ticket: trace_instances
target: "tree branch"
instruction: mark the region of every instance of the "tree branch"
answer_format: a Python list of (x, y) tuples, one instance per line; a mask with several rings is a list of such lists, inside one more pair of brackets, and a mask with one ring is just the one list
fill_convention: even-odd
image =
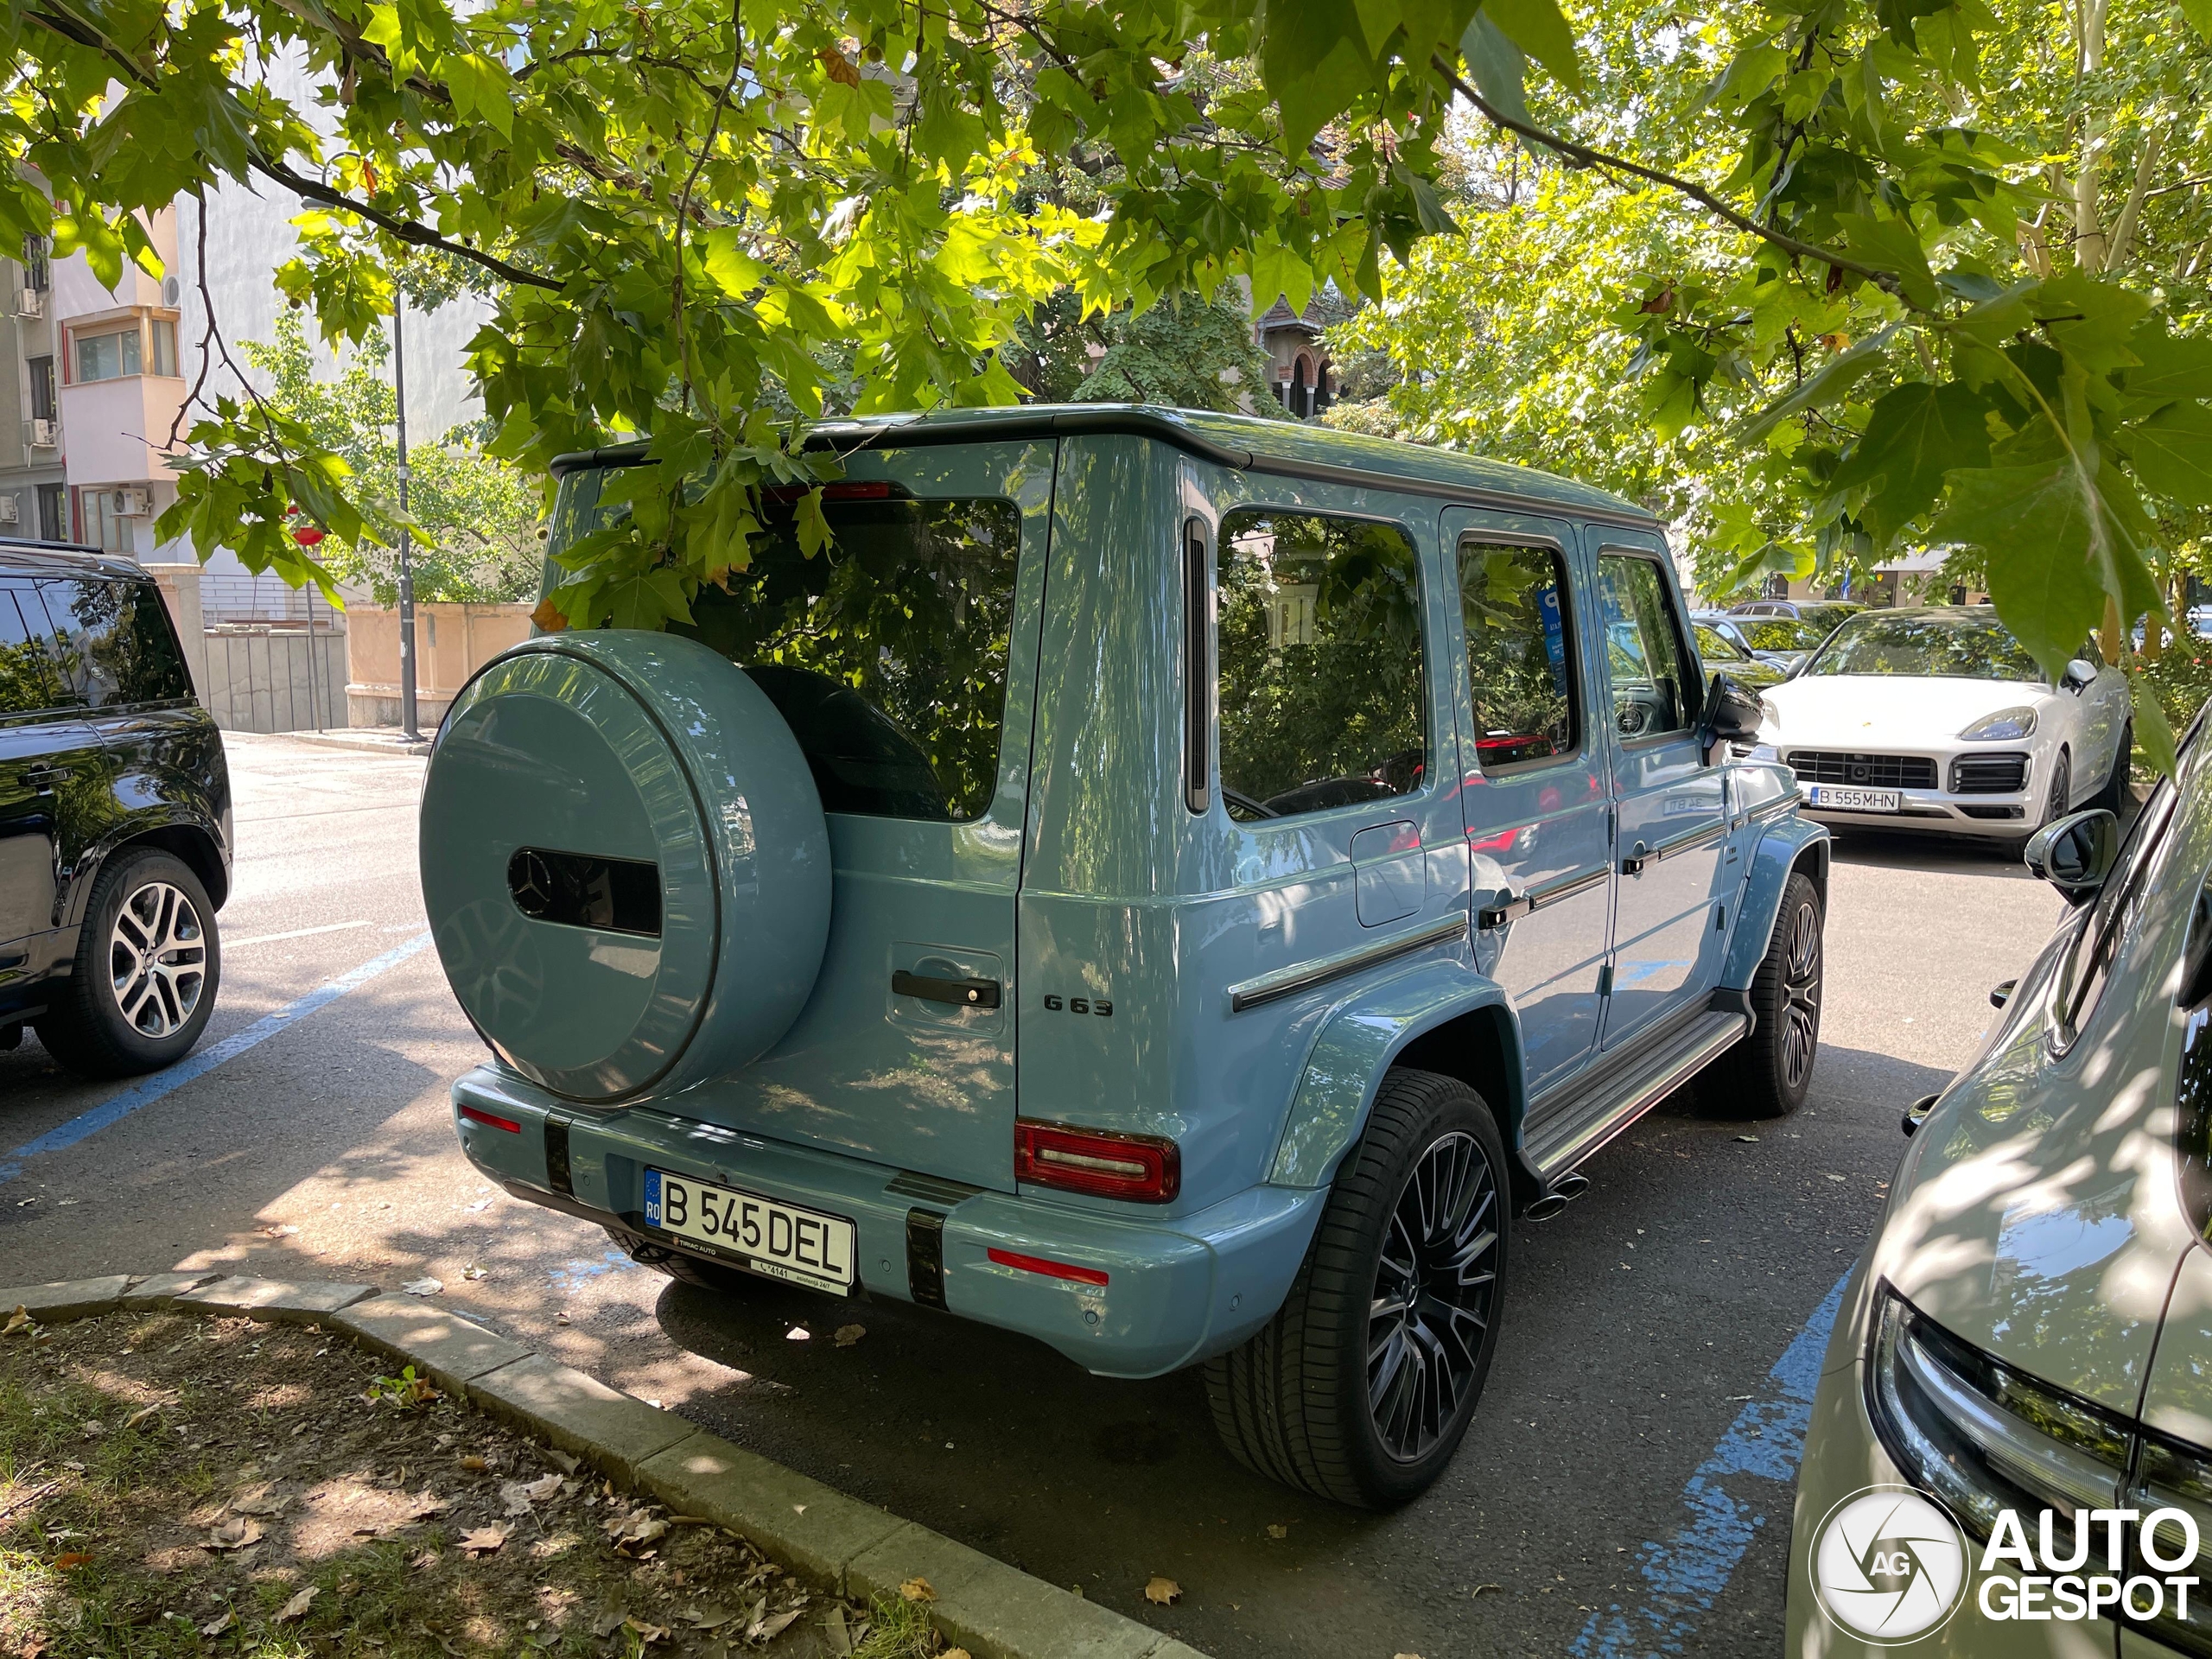
[(1797, 258), (1816, 261), (1861, 276), (1916, 310), (1924, 309), (1903, 295), (1898, 277), (1815, 244), (1808, 243), (1756, 221), (1695, 182), (1554, 134), (1505, 113), (1489, 102), (1440, 55), (1433, 58), (1433, 65), (1447, 84), (1496, 126), (1546, 147), (1574, 162), (1643, 179), (1685, 196), (1735, 229), (1765, 242)]
[(410, 245), (436, 250), (471, 262), (509, 281), (554, 292), (562, 292), (564, 283), (441, 235), (417, 222), (395, 216), (255, 153), (249, 159), (253, 168), (306, 199), (356, 214)]

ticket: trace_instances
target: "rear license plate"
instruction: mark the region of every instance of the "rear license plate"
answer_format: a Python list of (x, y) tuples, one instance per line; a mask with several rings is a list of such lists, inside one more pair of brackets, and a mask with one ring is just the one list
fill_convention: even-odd
[(1809, 801), (1813, 806), (1865, 811), (1895, 812), (1900, 810), (1901, 800), (1899, 791), (1878, 790), (1827, 785), (1812, 785), (1808, 789)]
[(855, 1229), (849, 1221), (649, 1167), (645, 1175), (644, 1218), (647, 1224), (690, 1242), (763, 1275), (842, 1294), (849, 1294), (855, 1283)]

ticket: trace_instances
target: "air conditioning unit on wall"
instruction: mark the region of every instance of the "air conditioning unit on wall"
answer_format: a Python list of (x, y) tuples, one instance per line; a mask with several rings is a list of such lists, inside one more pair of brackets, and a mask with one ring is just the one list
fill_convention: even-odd
[(33, 448), (52, 448), (57, 442), (56, 422), (50, 418), (33, 418), (29, 423), (31, 434), (30, 442)]
[(117, 517), (144, 517), (149, 511), (149, 493), (143, 489), (126, 488), (112, 492), (110, 509)]
[(35, 319), (42, 315), (43, 295), (40, 289), (26, 286), (20, 290), (18, 314), (21, 317)]
[(17, 496), (11, 494), (0, 494), (0, 524), (13, 525), (18, 523), (19, 506)]

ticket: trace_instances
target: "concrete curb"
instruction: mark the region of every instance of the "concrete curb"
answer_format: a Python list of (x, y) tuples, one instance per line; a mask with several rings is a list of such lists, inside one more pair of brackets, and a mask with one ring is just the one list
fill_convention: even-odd
[(635, 1398), (422, 1299), (358, 1284), (263, 1280), (209, 1273), (111, 1276), (0, 1290), (0, 1320), (19, 1306), (46, 1323), (120, 1312), (169, 1308), (331, 1326), (486, 1411), (525, 1428), (680, 1514), (710, 1519), (819, 1585), (851, 1595), (896, 1595), (902, 1582), (919, 1576), (937, 1592), (931, 1609), (945, 1638), (981, 1659), (1205, 1659), (1198, 1651), (1168, 1636), (698, 1429), (685, 1418)]
[(428, 738), (411, 743), (402, 739), (396, 728), (334, 728), (318, 731), (310, 729), (271, 734), (296, 741), (330, 747), (391, 755), (426, 755), (432, 746)]

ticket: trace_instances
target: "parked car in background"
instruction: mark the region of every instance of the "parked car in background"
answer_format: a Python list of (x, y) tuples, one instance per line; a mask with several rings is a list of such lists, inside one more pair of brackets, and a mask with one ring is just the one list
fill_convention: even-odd
[[(2102, 810), (2064, 818), (2036, 839), (2029, 860), (2074, 906), (2034, 962), (1991, 994), (2002, 1009), (1977, 1060), (1904, 1117), (1908, 1142), (1874, 1235), (1848, 1279), (1817, 1382), (1796, 1496), (1783, 1652), (1834, 1658), (1900, 1651), (1956, 1659), (2094, 1654), (2134, 1659), (2212, 1651), (2212, 764), (2200, 718), (2183, 746), (2177, 780), (2161, 781), (2124, 835)], [(1999, 1533), (2018, 1550), (1987, 1548)]]
[(1936, 607), (1869, 611), (1846, 622), (1788, 683), (1762, 693), (1766, 715), (1754, 753), (1789, 766), (1805, 792), (1807, 813), (1836, 825), (1938, 831), (2018, 842), (2083, 803), (2116, 808), (2126, 784), (2132, 733), (2126, 675), (2103, 661), (2091, 639), (2054, 685), (1989, 607)]
[(188, 1053), (213, 1010), (221, 970), (216, 913), (227, 896), (232, 853), (230, 785), (219, 730), (195, 698), (180, 642), (155, 582), (138, 564), (86, 549), (0, 540), (0, 1047), (15, 1047), (28, 1024), (58, 1063), (87, 1076), (118, 1076), (158, 1069)]
[(1699, 652), (1708, 671), (1724, 672), (1745, 686), (1758, 689), (1779, 683), (1788, 677), (1788, 669), (1758, 654), (1751, 647), (1735, 619), (1721, 613), (1694, 613), (1691, 620)]
[[(1685, 1081), (1729, 1114), (1777, 1116), (1803, 1101), (1817, 1052), (1828, 842), (1778, 766), (1728, 764), (1724, 741), (1756, 733), (1757, 699), (1700, 671), (1663, 528), (1633, 504), (1548, 475), (1321, 429), (1120, 405), (897, 415), (818, 428), (843, 470), (823, 493), (833, 549), (808, 557), (790, 497), (771, 498), (748, 569), (701, 593), (678, 632), (568, 631), (531, 639), (480, 671), (442, 723), (422, 800), (423, 892), (445, 971), (493, 1057), (454, 1084), (455, 1127), (468, 1158), (513, 1196), (599, 1222), (634, 1259), (733, 1296), (770, 1277), (825, 1294), (909, 1302), (1027, 1334), (1097, 1375), (1141, 1378), (1198, 1364), (1226, 1446), (1250, 1470), (1335, 1501), (1379, 1507), (1408, 1500), (1442, 1472), (1471, 1422), (1508, 1306), (1510, 1212), (1541, 1219), (1589, 1185), (1580, 1166)], [(640, 444), (561, 458), (551, 553), (613, 520)]]
[(1730, 635), (1757, 658), (1786, 675), (1795, 672), (1833, 630), (1833, 625), (1789, 617), (1745, 616), (1729, 613), (1722, 618)]
[(1739, 601), (1729, 607), (1729, 614), (1739, 616), (1786, 617), (1821, 624), (1829, 632), (1846, 620), (1869, 608), (1866, 605), (1852, 601), (1788, 600), (1754, 600)]

